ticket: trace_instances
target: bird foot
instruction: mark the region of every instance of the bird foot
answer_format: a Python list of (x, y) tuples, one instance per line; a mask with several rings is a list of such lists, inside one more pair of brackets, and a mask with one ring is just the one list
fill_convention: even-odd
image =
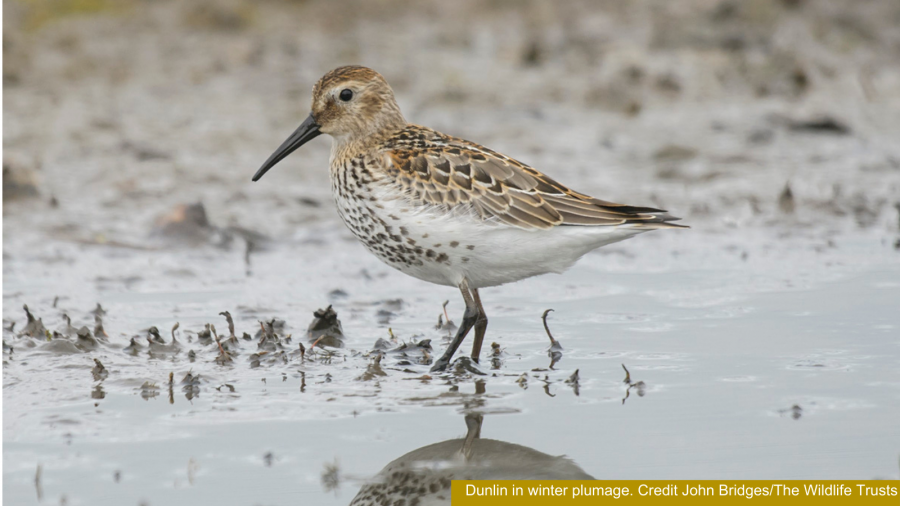
[(458, 375), (468, 373), (479, 375), (486, 375), (470, 357), (464, 356), (458, 358), (451, 363), (447, 361), (443, 357), (436, 362), (432, 367), (430, 372), (444, 372), (449, 368), (453, 373)]

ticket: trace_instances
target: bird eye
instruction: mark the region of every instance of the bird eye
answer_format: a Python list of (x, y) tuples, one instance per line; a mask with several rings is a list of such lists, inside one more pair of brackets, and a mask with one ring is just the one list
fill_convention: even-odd
[(347, 102), (351, 100), (353, 96), (353, 94), (352, 90), (348, 89), (344, 89), (340, 92), (339, 96), (342, 101)]

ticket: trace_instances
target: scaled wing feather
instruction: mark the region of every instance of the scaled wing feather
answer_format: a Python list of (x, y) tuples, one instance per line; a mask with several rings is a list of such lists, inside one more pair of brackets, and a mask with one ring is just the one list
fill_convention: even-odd
[(485, 221), (494, 220), (525, 229), (546, 229), (561, 225), (602, 226), (632, 225), (638, 228), (682, 228), (669, 222), (678, 220), (659, 209), (622, 205), (593, 198), (570, 189), (527, 165), (471, 142), (448, 136), (424, 127), (410, 125), (383, 143), (384, 168), (393, 175), (404, 193), (416, 203), (444, 206), (449, 212), (462, 205)]

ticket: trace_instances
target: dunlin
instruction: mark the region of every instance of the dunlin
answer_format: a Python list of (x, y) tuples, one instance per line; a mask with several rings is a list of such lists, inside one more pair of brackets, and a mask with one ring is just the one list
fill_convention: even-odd
[(670, 222), (678, 219), (659, 209), (618, 204), (600, 200), (572, 190), (527, 165), (475, 143), (406, 122), (389, 85), (379, 73), (362, 66), (344, 66), (328, 72), (313, 86), (311, 114), (256, 172), (254, 181), (299, 147), (324, 132), (333, 138), (330, 165), (332, 191), (340, 217), (366, 248), (384, 262), (406, 274), (437, 284), (458, 287), (465, 302), (464, 318), (444, 355), (433, 364), (432, 371), (444, 370), (471, 327), (476, 330), (471, 356), (477, 362), (488, 322), (478, 290), (550, 272), (562, 273), (589, 251), (657, 228), (685, 228)]
[(434, 506), (451, 504), (450, 488), (452, 480), (591, 480), (595, 479), (575, 463), (565, 456), (552, 456), (521, 445), (498, 440), (481, 438), (483, 415), (479, 413), (469, 413), (464, 417), (468, 432), (464, 438), (444, 441), (428, 445), (411, 451), (389, 463), (371, 480), (364, 484), (351, 502), (349, 506), (404, 505)]

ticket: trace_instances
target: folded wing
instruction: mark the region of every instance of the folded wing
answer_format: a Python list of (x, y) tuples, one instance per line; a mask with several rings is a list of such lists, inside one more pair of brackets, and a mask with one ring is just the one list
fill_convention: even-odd
[(384, 166), (397, 180), (409, 198), (420, 203), (438, 205), (450, 209), (466, 205), (484, 220), (494, 220), (525, 229), (546, 229), (558, 226), (613, 226), (630, 225), (640, 228), (687, 228), (670, 222), (679, 220), (658, 209), (624, 205), (597, 199), (574, 191), (527, 165), (471, 142), (447, 136), (423, 127), (410, 127), (388, 142), (384, 151)]

